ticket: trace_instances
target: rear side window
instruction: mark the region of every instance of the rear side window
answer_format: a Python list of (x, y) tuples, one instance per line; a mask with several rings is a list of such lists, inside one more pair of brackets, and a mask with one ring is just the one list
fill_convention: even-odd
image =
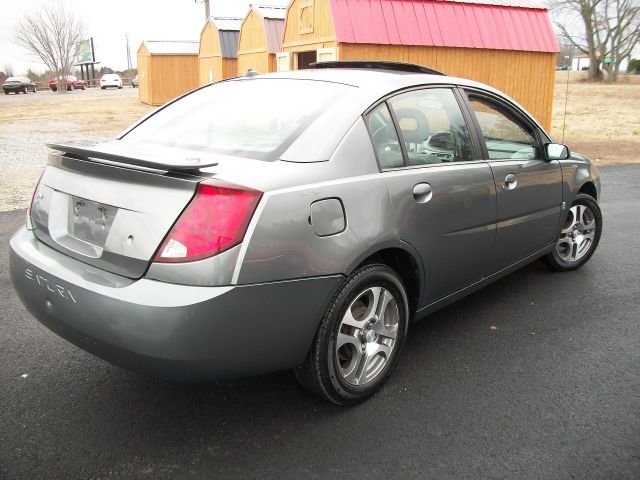
[(533, 159), (537, 157), (537, 143), (530, 127), (509, 115), (497, 106), (487, 100), (471, 97), (470, 104), (478, 122), (487, 151), (490, 160)]
[(404, 160), (397, 133), (395, 126), (386, 103), (383, 103), (374, 109), (367, 118), (367, 124), (373, 143), (375, 152), (382, 169), (395, 168), (404, 166)]
[(169, 105), (129, 132), (123, 139), (167, 146), (209, 151), (229, 155), (274, 161), (320, 113), (355, 88), (344, 84), (306, 80), (280, 79), (251, 79), (221, 82), (196, 91)]
[[(385, 161), (386, 154), (380, 154), (380, 149), (377, 143), (382, 133), (386, 131), (392, 149), (394, 143), (399, 143), (406, 156), (405, 165), (410, 166), (434, 164), (473, 160), (473, 153), (470, 136), (459, 105), (452, 90), (445, 88), (429, 88), (407, 92), (389, 99), (387, 103), (393, 114), (388, 116), (395, 119), (396, 129), (382, 128), (372, 124), (387, 107), (382, 105), (372, 112), (368, 118), (369, 128), (382, 168), (389, 168), (403, 166), (396, 161), (392, 165)], [(394, 136), (397, 130), (399, 135)], [(389, 150), (389, 146), (384, 147)]]

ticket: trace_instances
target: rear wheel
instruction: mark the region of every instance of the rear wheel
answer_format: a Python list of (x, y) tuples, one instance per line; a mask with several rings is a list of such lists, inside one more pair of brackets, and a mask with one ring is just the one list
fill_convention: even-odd
[(392, 372), (407, 334), (409, 310), (405, 288), (399, 276), (388, 266), (380, 264), (366, 265), (348, 277), (329, 305), (319, 327), (306, 361), (294, 371), (301, 384), (313, 393), (333, 403), (340, 405), (351, 405), (362, 401), (374, 394), (383, 384)]
[(567, 214), (567, 216), (554, 249), (546, 258), (548, 264), (556, 270), (561, 271), (575, 270), (583, 265), (590, 259), (598, 245), (602, 230), (602, 215), (599, 207), (594, 198), (586, 194), (578, 194)]

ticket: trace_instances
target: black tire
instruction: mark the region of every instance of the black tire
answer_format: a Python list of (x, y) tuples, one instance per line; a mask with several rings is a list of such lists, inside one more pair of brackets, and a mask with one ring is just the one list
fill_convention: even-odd
[[(304, 387), (314, 394), (334, 404), (345, 406), (356, 404), (368, 398), (380, 389), (393, 370), (407, 335), (409, 319), (409, 306), (405, 288), (401, 279), (394, 270), (383, 264), (370, 264), (359, 269), (347, 278), (329, 304), (320, 324), (305, 363), (294, 370), (297, 378)], [(374, 315), (375, 323), (371, 320), (361, 329), (354, 328), (348, 334), (344, 333), (345, 329), (352, 329), (350, 325), (342, 323), (348, 310), (352, 314), (352, 318), (359, 318), (354, 312), (357, 305), (361, 307), (359, 311), (367, 310), (362, 316), (363, 322), (375, 310), (380, 315)], [(381, 325), (385, 332), (395, 330), (395, 339), (379, 334), (375, 340), (370, 340), (367, 334), (375, 330), (374, 325)], [(365, 368), (373, 367), (371, 379), (366, 379), (360, 384), (349, 383), (348, 378), (358, 377), (356, 383), (360, 382)], [(385, 310), (379, 312), (378, 300), (381, 296), (383, 291), (391, 295), (385, 306)], [(340, 348), (336, 348), (339, 333), (357, 342), (344, 343)], [(367, 357), (363, 352), (369, 353), (368, 345), (374, 346), (376, 354)], [(380, 345), (390, 349), (387, 358), (387, 350), (379, 350)], [(354, 375), (344, 375), (349, 367)], [(389, 318), (394, 321), (391, 327), (387, 324)], [(361, 350), (355, 345), (361, 341)], [(379, 292), (377, 299), (374, 295), (375, 290)], [(370, 302), (363, 302), (367, 298), (371, 298)], [(371, 338), (377, 336), (374, 331)], [(350, 351), (352, 358), (347, 358)], [(385, 342), (392, 345), (381, 345)]]
[(102, 85), (101, 90), (105, 90), (107, 88), (103, 86)]
[[(558, 240), (552, 252), (545, 257), (545, 263), (555, 270), (560, 271), (570, 271), (578, 269), (586, 263), (594, 253), (598, 245), (602, 231), (602, 214), (598, 204), (594, 198), (586, 194), (578, 194), (569, 209)], [(582, 242), (588, 241), (581, 252), (580, 245), (574, 243), (572, 235), (577, 234)], [(581, 219), (576, 223), (576, 211)], [(589, 219), (586, 224), (582, 221), (582, 217)], [(594, 227), (588, 228), (592, 220)]]

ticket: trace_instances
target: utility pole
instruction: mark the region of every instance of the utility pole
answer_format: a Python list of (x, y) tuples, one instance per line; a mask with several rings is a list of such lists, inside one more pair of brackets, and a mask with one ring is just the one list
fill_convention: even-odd
[(205, 8), (205, 22), (207, 22), (209, 20), (210, 16), (210, 0), (194, 0), (196, 4), (197, 3), (203, 3)]
[(128, 32), (126, 35), (126, 39), (127, 59), (127, 69), (130, 70), (131, 70), (132, 66), (130, 49), (130, 45), (129, 41)]

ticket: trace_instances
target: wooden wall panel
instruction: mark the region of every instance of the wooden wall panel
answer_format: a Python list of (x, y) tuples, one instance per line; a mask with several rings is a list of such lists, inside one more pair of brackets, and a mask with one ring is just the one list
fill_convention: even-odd
[(556, 53), (521, 52), (517, 51), (432, 47), (358, 44), (340, 44), (338, 50), (338, 59), (343, 60), (377, 60), (400, 61), (419, 64), (441, 71), (445, 74), (475, 80), (492, 86), (506, 93), (526, 108), (546, 129), (550, 129), (552, 108)]
[(200, 45), (198, 59), (198, 85), (203, 86), (213, 82), (218, 81), (224, 78), (229, 78), (223, 76), (223, 66), (224, 60), (222, 55), (218, 30), (209, 20), (201, 32), (200, 41)]
[[(330, 8), (328, 0), (294, 0), (289, 6), (285, 23), (284, 39), (282, 47), (283, 51), (296, 51), (313, 50), (319, 48), (326, 48), (335, 46), (336, 35), (334, 27)], [(310, 32), (308, 23), (305, 25), (300, 22), (301, 6), (310, 5), (313, 10), (311, 30)], [(308, 21), (310, 17), (307, 12), (303, 12), (303, 23)], [(309, 33), (300, 33), (305, 31)]]
[(148, 69), (149, 93), (146, 103), (153, 105), (161, 105), (174, 98), (198, 87), (198, 55), (153, 55), (148, 57), (149, 61)]
[(221, 58), (221, 78), (224, 79), (230, 78), (238, 76), (239, 72), (238, 67), (238, 59), (233, 58)]
[(240, 33), (237, 70), (237, 75), (243, 75), (250, 68), (254, 69), (261, 73), (276, 72), (276, 64), (275, 55), (267, 53), (267, 48), (266, 35), (264, 21), (255, 11), (251, 10), (243, 23)]

